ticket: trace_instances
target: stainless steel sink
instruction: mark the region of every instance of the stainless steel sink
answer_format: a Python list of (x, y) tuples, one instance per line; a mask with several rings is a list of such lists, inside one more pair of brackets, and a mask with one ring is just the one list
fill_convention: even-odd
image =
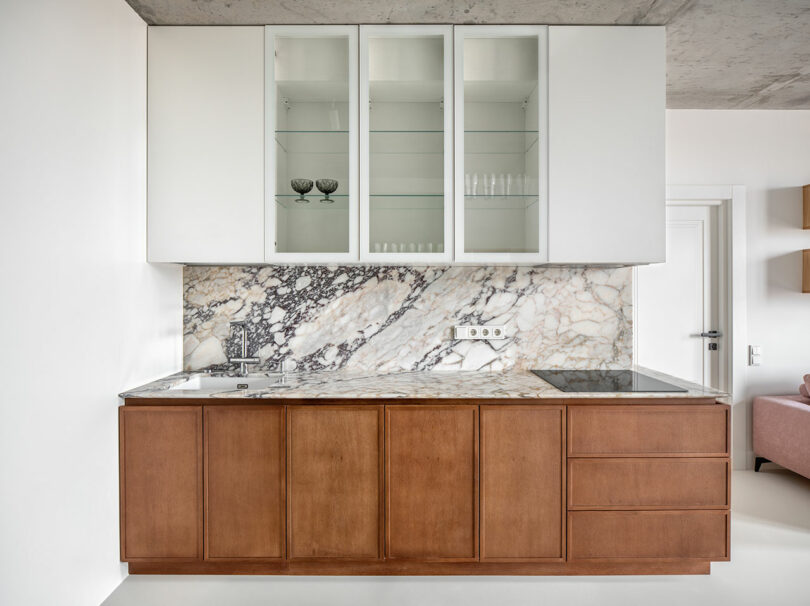
[(193, 375), (185, 381), (170, 388), (170, 390), (203, 391), (259, 390), (284, 386), (283, 376), (280, 372), (271, 374), (251, 375), (245, 377), (202, 374)]

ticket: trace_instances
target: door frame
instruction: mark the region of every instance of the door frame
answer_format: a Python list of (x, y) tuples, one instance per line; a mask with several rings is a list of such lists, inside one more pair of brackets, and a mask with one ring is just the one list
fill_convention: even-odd
[[(729, 404), (744, 404), (745, 378), (747, 367), (746, 238), (746, 187), (739, 185), (668, 185), (666, 189), (666, 206), (718, 206), (718, 251), (720, 274), (718, 311), (723, 340), (727, 354), (719, 369), (720, 388), (730, 393)], [(737, 468), (746, 468), (753, 452), (750, 438), (745, 431), (747, 423), (741, 422), (732, 429), (732, 449), (740, 458)], [(638, 345), (637, 324), (638, 295), (637, 290), (637, 268), (633, 268), (633, 360), (635, 364)]]

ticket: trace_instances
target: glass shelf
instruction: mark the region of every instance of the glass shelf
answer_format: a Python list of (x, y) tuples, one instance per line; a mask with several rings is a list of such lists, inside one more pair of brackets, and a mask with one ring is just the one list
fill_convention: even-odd
[(348, 134), (349, 130), (276, 130), (275, 133), (278, 134)]
[(370, 130), (369, 132), (373, 134), (444, 134), (444, 130), (422, 130), (418, 129), (414, 130), (381, 130)]
[(320, 202), (324, 195), (319, 192), (310, 192), (304, 196), (310, 202), (306, 203), (298, 203), (299, 194), (276, 194), (276, 203), (281, 206), (287, 209), (319, 211), (320, 210), (348, 210), (348, 194), (330, 194), (330, 199), (334, 200), (332, 204), (327, 204)]
[(465, 134), (471, 133), (494, 134), (539, 134), (539, 130), (464, 130)]

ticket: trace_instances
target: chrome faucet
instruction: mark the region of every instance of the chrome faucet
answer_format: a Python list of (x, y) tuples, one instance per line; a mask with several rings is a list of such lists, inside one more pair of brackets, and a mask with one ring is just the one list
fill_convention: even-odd
[(241, 329), (241, 357), (228, 358), (230, 363), (240, 363), (240, 376), (247, 376), (247, 364), (256, 364), (260, 362), (259, 357), (248, 357), (248, 338), (246, 325), (246, 321), (234, 321), (230, 323), (231, 327), (237, 327)]

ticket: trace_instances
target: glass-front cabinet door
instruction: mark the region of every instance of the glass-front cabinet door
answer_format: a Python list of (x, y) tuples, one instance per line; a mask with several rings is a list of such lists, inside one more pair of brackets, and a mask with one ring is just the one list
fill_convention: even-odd
[(455, 26), (455, 260), (463, 262), (542, 263), (547, 260), (547, 73), (547, 28), (543, 26)]
[(367, 261), (419, 263), (448, 262), (452, 259), (452, 42), (452, 26), (434, 25), (407, 26), (360, 26), (360, 258)]
[(356, 261), (358, 257), (358, 137), (357, 26), (267, 26), (265, 38), (266, 68), (265, 89), (265, 255), (268, 262), (305, 262)]

